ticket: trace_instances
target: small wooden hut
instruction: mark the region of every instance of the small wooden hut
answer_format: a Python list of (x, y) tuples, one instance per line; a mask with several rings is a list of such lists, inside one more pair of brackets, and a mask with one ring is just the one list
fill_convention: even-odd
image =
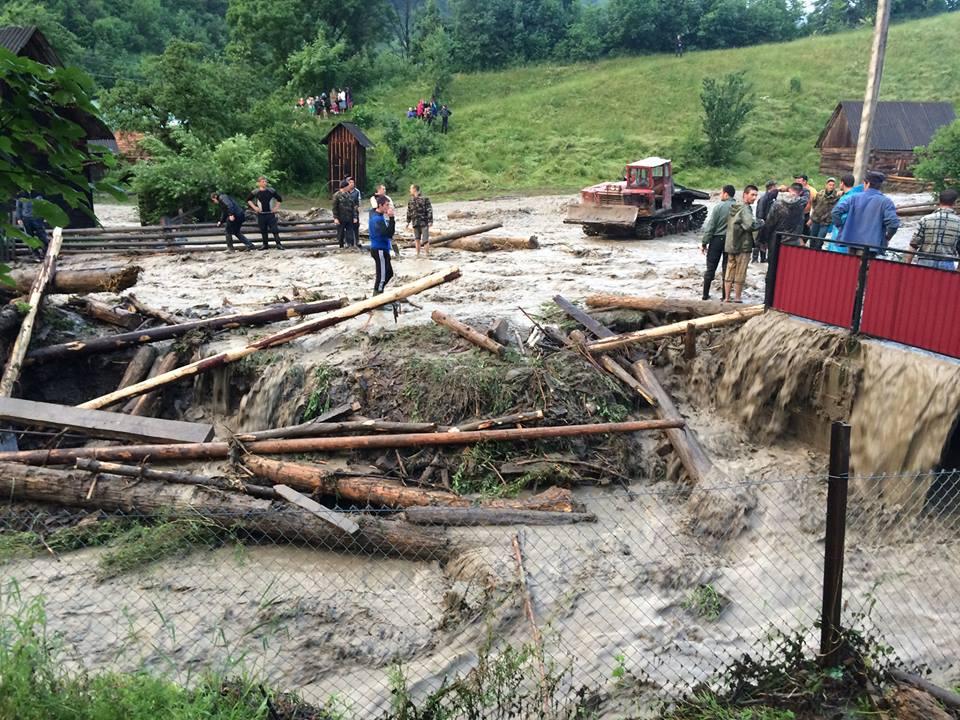
[(342, 180), (348, 177), (353, 177), (358, 188), (363, 188), (366, 184), (366, 150), (375, 146), (358, 126), (350, 122), (342, 122), (335, 125), (322, 141), (328, 146), (329, 188), (331, 193), (338, 189)]
[[(879, 102), (874, 120), (871, 142), (871, 151), (868, 168), (883, 172), (889, 176), (912, 177), (912, 168), (916, 161), (915, 148), (926, 146), (940, 127), (952, 123), (956, 117), (952, 103), (946, 102)], [(842, 101), (837, 106), (816, 142), (821, 154), (820, 172), (826, 175), (838, 175), (852, 172), (856, 151), (863, 105), (863, 101)]]

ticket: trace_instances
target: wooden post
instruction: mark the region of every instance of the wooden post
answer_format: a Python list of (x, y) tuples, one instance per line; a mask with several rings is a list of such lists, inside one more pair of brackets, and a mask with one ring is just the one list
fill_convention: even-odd
[(502, 223), (496, 222), (477, 227), (465, 229), (460, 231), (452, 232), (442, 235), (430, 241), (430, 246), (437, 247), (443, 246), (457, 239), (479, 234), (502, 227)]
[(859, 333), (866, 286), (869, 267), (871, 257), (869, 252), (863, 251), (858, 274), (858, 282), (850, 326), (851, 332), (855, 334)]
[(878, 0), (872, 48), (864, 101), (861, 116), (853, 173), (857, 182), (863, 182), (869, 162), (873, 122), (881, 85), (890, 16), (890, 0)]
[(692, 360), (696, 357), (697, 351), (696, 345), (697, 333), (697, 329), (692, 323), (688, 323), (684, 337), (684, 358), (687, 360)]
[(48, 282), (56, 275), (56, 262), (63, 242), (62, 228), (58, 227), (54, 231), (43, 264), (34, 281), (29, 299), (30, 308), (23, 320), (17, 337), (0, 380), (0, 397), (12, 397), (14, 385), (18, 379), (20, 372), (31, 338), (33, 329)]
[(828, 487), (821, 627), (820, 664), (824, 667), (838, 666), (842, 632), (841, 623), (842, 591), (847, 503), (848, 492), (851, 427), (843, 422), (834, 422), (831, 429), (831, 436)]
[(435, 310), (431, 316), (432, 320), (439, 325), (443, 326), (464, 338), (473, 344), (498, 356), (502, 355), (503, 347), (499, 343), (458, 320), (447, 315), (439, 310)]

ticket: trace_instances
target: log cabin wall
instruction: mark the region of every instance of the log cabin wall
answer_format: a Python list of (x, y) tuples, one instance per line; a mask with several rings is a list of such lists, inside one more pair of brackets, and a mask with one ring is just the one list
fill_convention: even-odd
[(364, 188), (366, 184), (365, 154), (366, 150), (353, 134), (346, 128), (341, 125), (333, 129), (328, 139), (329, 187), (331, 194), (339, 189), (340, 182), (348, 176), (354, 178), (358, 187)]

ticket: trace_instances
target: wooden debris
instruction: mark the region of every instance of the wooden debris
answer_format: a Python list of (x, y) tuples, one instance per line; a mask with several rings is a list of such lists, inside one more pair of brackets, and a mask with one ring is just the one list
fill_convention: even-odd
[(511, 342), (509, 322), (503, 318), (496, 318), (489, 326), (486, 331), (487, 336), (501, 345), (506, 346)]
[(463, 423), (459, 425), (440, 429), (445, 432), (453, 432), (476, 431), (487, 430), (505, 426), (515, 426), (538, 421), (544, 419), (544, 414), (542, 410), (537, 410), (517, 413), (513, 414), (489, 419)]
[(658, 402), (652, 393), (639, 381), (628, 372), (621, 367), (614, 359), (606, 355), (604, 355), (599, 358), (600, 365), (609, 373), (625, 384), (644, 399), (650, 405), (656, 407)]
[(473, 344), (498, 356), (502, 355), (504, 347), (496, 341), (465, 324), (436, 309), (431, 316), (432, 320), (439, 325), (443, 326), (466, 339)]
[[(72, 294), (106, 292), (118, 293), (136, 284), (141, 270), (140, 266), (128, 265), (127, 266), (99, 269), (83, 270), (59, 270), (47, 290), (47, 294)], [(11, 272), (11, 276), (15, 283), (15, 289), (0, 284), (0, 292), (21, 294), (29, 292), (39, 272), (36, 268)]]
[(338, 528), (351, 535), (358, 533), (360, 529), (358, 525), (347, 517), (328, 508), (307, 497), (288, 486), (281, 484), (277, 484), (272, 488), (278, 496), (313, 514), (333, 526)]
[(375, 433), (394, 434), (417, 433), (432, 433), (437, 431), (437, 425), (433, 423), (394, 422), (370, 419), (335, 422), (312, 422), (270, 430), (236, 435), (235, 439), (244, 443), (259, 440), (278, 438), (303, 438), (318, 437), (343, 433)]
[(901, 683), (905, 683), (921, 690), (947, 706), (956, 709), (960, 709), (960, 694), (955, 692), (941, 687), (915, 674), (907, 672), (898, 668), (892, 668), (887, 672), (897, 681)]
[(131, 478), (153, 480), (177, 484), (202, 485), (228, 491), (242, 492), (255, 497), (274, 500), (275, 494), (272, 487), (243, 483), (233, 483), (223, 479), (194, 474), (187, 471), (174, 470), (162, 471), (143, 465), (126, 465), (83, 458), (76, 461), (75, 469), (101, 474), (106, 474)]
[(332, 409), (309, 421), (297, 425), (254, 432), (244, 433), (243, 437), (251, 437), (260, 440), (302, 436), (311, 436), (308, 432), (304, 435), (296, 434), (302, 431), (306, 431), (318, 424), (324, 425), (345, 415), (360, 410), (360, 403), (353, 402), (343, 404)]
[(140, 330), (135, 332), (69, 342), (36, 349), (27, 355), (28, 363), (43, 362), (78, 355), (114, 351), (138, 345), (177, 338), (194, 331), (213, 332), (247, 326), (255, 326), (297, 318), (312, 314), (328, 312), (344, 307), (346, 300), (342, 299), (308, 303), (291, 303), (248, 313), (230, 315)]
[(72, 298), (68, 304), (82, 313), (95, 320), (129, 330), (135, 329), (143, 323), (143, 319), (139, 314), (133, 313), (121, 308), (116, 308), (100, 301), (89, 298)]
[(587, 296), (585, 303), (588, 307), (595, 310), (628, 309), (643, 311), (651, 311), (661, 313), (671, 313), (699, 317), (720, 314), (730, 310), (731, 305), (720, 301), (678, 298), (641, 297), (604, 294)]
[(144, 316), (154, 318), (167, 325), (172, 326), (184, 323), (183, 319), (165, 311), (153, 308), (141, 302), (133, 293), (126, 295), (125, 301), (134, 308), (136, 312)]
[(409, 524), (399, 520), (385, 520), (361, 515), (353, 518), (360, 527), (359, 533), (351, 535), (326, 523), (318, 522), (314, 515), (296, 508), (280, 511), (271, 508), (271, 501), (196, 485), (181, 485), (145, 480), (131, 484), (128, 479), (100, 475), (91, 497), (87, 498), (91, 476), (86, 472), (0, 463), (0, 494), (5, 500), (39, 502), (111, 512), (119, 511), (161, 516), (167, 520), (181, 518), (204, 518), (226, 529), (235, 529), (269, 538), (277, 542), (306, 545), (314, 549), (367, 554), (371, 553), (416, 560), (446, 561), (457, 548), (443, 531)]
[(134, 354), (127, 366), (119, 384), (117, 389), (122, 389), (140, 381), (147, 377), (151, 370), (157, 355), (157, 349), (151, 345), (140, 346)]
[(0, 419), (22, 424), (69, 429), (89, 436), (145, 442), (202, 443), (212, 439), (214, 432), (213, 426), (179, 421), (148, 418), (134, 418), (119, 413), (83, 409), (67, 406), (10, 398), (0, 398)]
[(265, 349), (276, 347), (322, 329), (332, 326), (363, 313), (389, 304), (460, 277), (460, 269), (452, 268), (423, 278), (337, 310), (324, 317), (305, 322), (293, 327), (255, 341), (242, 348), (223, 352), (189, 364), (176, 370), (83, 403), (80, 407), (91, 408), (105, 407), (120, 400), (139, 395), (169, 383), (226, 365)]
[(692, 323), (688, 323), (684, 335), (684, 358), (689, 361), (695, 359), (697, 352), (696, 342), (697, 338), (697, 329)]
[[(161, 393), (156, 390), (135, 398), (132, 398), (123, 410), (131, 415), (147, 417), (155, 415), (161, 398)], [(149, 377), (155, 377), (173, 371), (180, 362), (180, 353), (176, 350), (171, 350), (156, 360), (150, 372)]]
[(474, 252), (509, 251), (514, 250), (539, 249), (540, 245), (537, 236), (521, 237), (486, 236), (482, 237), (459, 238), (451, 241), (445, 245), (452, 249)]
[(62, 228), (56, 227), (49, 244), (43, 263), (34, 280), (28, 302), (30, 306), (21, 323), (19, 333), (11, 350), (0, 382), (0, 397), (12, 397), (15, 384), (18, 380), (21, 368), (31, 339), (34, 326), (49, 281), (55, 276), (57, 259), (62, 245)]
[(440, 235), (431, 239), (430, 243), (431, 247), (440, 247), (448, 244), (457, 239), (479, 234), (502, 227), (502, 223), (496, 222), (472, 228)]
[(763, 313), (765, 309), (763, 305), (752, 305), (736, 310), (715, 315), (705, 316), (689, 321), (685, 321), (647, 329), (598, 340), (586, 345), (586, 349), (593, 353), (608, 352), (612, 350), (643, 342), (681, 335), (687, 332), (687, 326), (692, 325), (699, 331), (740, 323)]
[(593, 513), (577, 512), (534, 511), (511, 509), (500, 509), (484, 507), (428, 507), (422, 506), (406, 508), (403, 515), (408, 522), (418, 525), (465, 526), (506, 525), (551, 525), (570, 524), (596, 521), (596, 517)]

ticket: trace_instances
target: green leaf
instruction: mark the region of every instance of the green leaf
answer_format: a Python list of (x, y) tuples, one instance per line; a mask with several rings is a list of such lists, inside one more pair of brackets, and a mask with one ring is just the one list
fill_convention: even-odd
[(53, 203), (46, 200), (37, 199), (33, 201), (33, 209), (35, 215), (45, 220), (53, 226), (67, 227), (69, 223), (69, 217), (61, 208)]

